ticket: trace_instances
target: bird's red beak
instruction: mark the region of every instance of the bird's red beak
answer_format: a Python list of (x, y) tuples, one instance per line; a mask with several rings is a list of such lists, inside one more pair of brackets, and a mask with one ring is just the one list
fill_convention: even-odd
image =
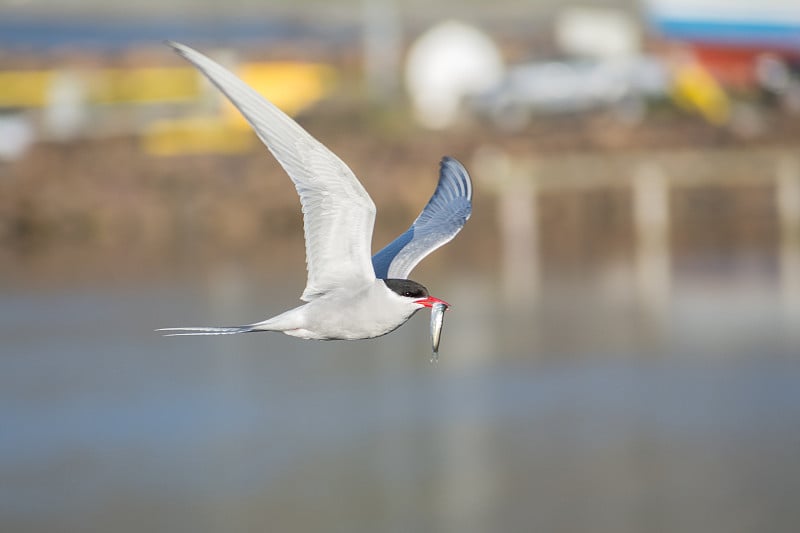
[(448, 303), (440, 299), (436, 298), (432, 296), (428, 296), (428, 297), (421, 299), (415, 301), (415, 303), (421, 304), (425, 307), (431, 308), (435, 303), (440, 303), (444, 305), (448, 308), (451, 306)]

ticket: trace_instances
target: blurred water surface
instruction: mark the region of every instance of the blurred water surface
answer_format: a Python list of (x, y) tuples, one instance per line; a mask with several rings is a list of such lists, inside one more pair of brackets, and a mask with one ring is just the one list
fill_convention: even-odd
[[(10, 80), (5, 109), (5, 158), (0, 163), (0, 532), (242, 532), (247, 531), (672, 533), (795, 532), (800, 521), (800, 176), (795, 62), (785, 64), (783, 87), (733, 87), (730, 124), (705, 124), (663, 100), (646, 112), (634, 103), (579, 116), (525, 117), (530, 109), (505, 106), (508, 132), (495, 131), (475, 107), (449, 131), (422, 132), (399, 101), (401, 60), (414, 37), (441, 14), (471, 19), (498, 41), (508, 66), (556, 58), (558, 26), (535, 20), (557, 4), (509, 1), (452, 3), (308, 2), (269, 6), (261, 2), (160, 3), (68, 2), (59, 10), (30, 0), (0, 6), (0, 54)], [(361, 342), (310, 342), (270, 333), (226, 337), (164, 338), (152, 330), (167, 326), (226, 325), (256, 321), (296, 305), (304, 283), (301, 219), (294, 190), (268, 155), (245, 142), (238, 153), (172, 155), (147, 151), (148, 128), (168, 119), (212, 126), (226, 142), (225, 115), (199, 85), (172, 101), (149, 74), (189, 68), (159, 44), (164, 38), (184, 40), (230, 65), (323, 62), (341, 76), (328, 100), (299, 120), (361, 175), (380, 212), (374, 240), (382, 244), (407, 227), (433, 187), (437, 159), (446, 153), (461, 158), (475, 178), (475, 214), (463, 234), (416, 268), (413, 277), (455, 307), (447, 314), (438, 364), (431, 364), (427, 311), (386, 337)], [(715, 84), (694, 75), (696, 93), (721, 106), (729, 102)], [(449, 59), (432, 69), (438, 75), (457, 62)], [(766, 66), (779, 67), (774, 49)], [(460, 91), (453, 103), (471, 103)]]
[(542, 530), (615, 532), (656, 531), (792, 531), (800, 517), (795, 495), (800, 494), (800, 363), (797, 340), (782, 311), (780, 290), (768, 277), (756, 275), (707, 283), (677, 278), (667, 307), (652, 317), (625, 289), (625, 276), (609, 275), (547, 282), (533, 301), (509, 302), (501, 296), (502, 281), (493, 272), (438, 272), (422, 266), (416, 276), (455, 307), (446, 317), (439, 364), (429, 364), (428, 314), (420, 313), (392, 335), (363, 342), (309, 342), (274, 334), (213, 338), (162, 338), (151, 331), (158, 326), (235, 323), (259, 319), (295, 304), (303, 278), (226, 267), (182, 282), (84, 283), (65, 287), (5, 286), (0, 304), (0, 521), (6, 531), (523, 531)]

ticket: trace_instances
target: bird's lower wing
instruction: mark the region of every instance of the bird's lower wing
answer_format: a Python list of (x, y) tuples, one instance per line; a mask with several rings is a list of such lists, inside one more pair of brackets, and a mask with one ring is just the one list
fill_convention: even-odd
[(472, 205), (472, 184), (468, 173), (461, 163), (450, 157), (444, 157), (440, 165), (440, 178), (436, 189), (428, 203), (409, 229), (372, 257), (372, 262), (375, 274), (379, 278), (395, 278), (406, 279), (414, 267), (425, 257), (454, 238), (470, 217)]

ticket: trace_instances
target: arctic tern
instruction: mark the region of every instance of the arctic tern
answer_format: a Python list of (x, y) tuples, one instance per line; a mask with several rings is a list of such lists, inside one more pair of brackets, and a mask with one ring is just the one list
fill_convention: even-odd
[(292, 180), (299, 195), (303, 211), (307, 270), (307, 283), (300, 299), (307, 303), (263, 321), (243, 326), (163, 328), (167, 335), (223, 335), (249, 332), (276, 331), (300, 338), (325, 340), (342, 339), (351, 340), (377, 337), (395, 330), (422, 308), (449, 306), (446, 302), (430, 295), (424, 286), (407, 278), (412, 269), (426, 256), (452, 239), (461, 229), (471, 215), (472, 185), (467, 170), (455, 159), (446, 156), (441, 160), (438, 186), (426, 206), (408, 230), (370, 258), (370, 249), (376, 209), (374, 203), (351, 170), (333, 153), (274, 105), (226, 69), (202, 54), (182, 44), (168, 41), (169, 46), (199, 69), (239, 110)]

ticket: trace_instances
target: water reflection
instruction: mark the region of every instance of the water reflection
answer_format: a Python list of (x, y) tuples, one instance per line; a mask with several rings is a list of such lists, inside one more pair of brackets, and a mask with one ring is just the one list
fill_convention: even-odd
[(419, 275), (456, 305), (447, 316), (439, 365), (428, 363), (427, 317), (421, 314), (394, 334), (373, 341), (316, 343), (269, 334), (226, 338), (164, 339), (151, 334), (152, 328), (176, 322), (213, 323), (267, 316), (293, 303), (303, 279), (272, 285), (266, 273), (224, 268), (200, 282), (39, 291), (8, 288), (0, 306), (0, 418), (4, 434), (0, 442), (0, 513), (5, 529), (16, 531), (269, 530), (428, 531), (552, 530), (611, 532), (785, 530), (800, 517), (794, 503), (800, 472), (795, 453), (800, 440), (799, 347), (781, 324), (780, 293), (767, 281), (699, 289), (688, 280), (679, 279), (667, 312), (669, 326), (658, 344), (641, 332), (634, 299), (608, 298), (615, 275), (579, 280), (548, 280), (535, 304), (507, 307), (497, 290), (503, 284), (488, 273), (463, 273), (445, 278), (429, 270)]

